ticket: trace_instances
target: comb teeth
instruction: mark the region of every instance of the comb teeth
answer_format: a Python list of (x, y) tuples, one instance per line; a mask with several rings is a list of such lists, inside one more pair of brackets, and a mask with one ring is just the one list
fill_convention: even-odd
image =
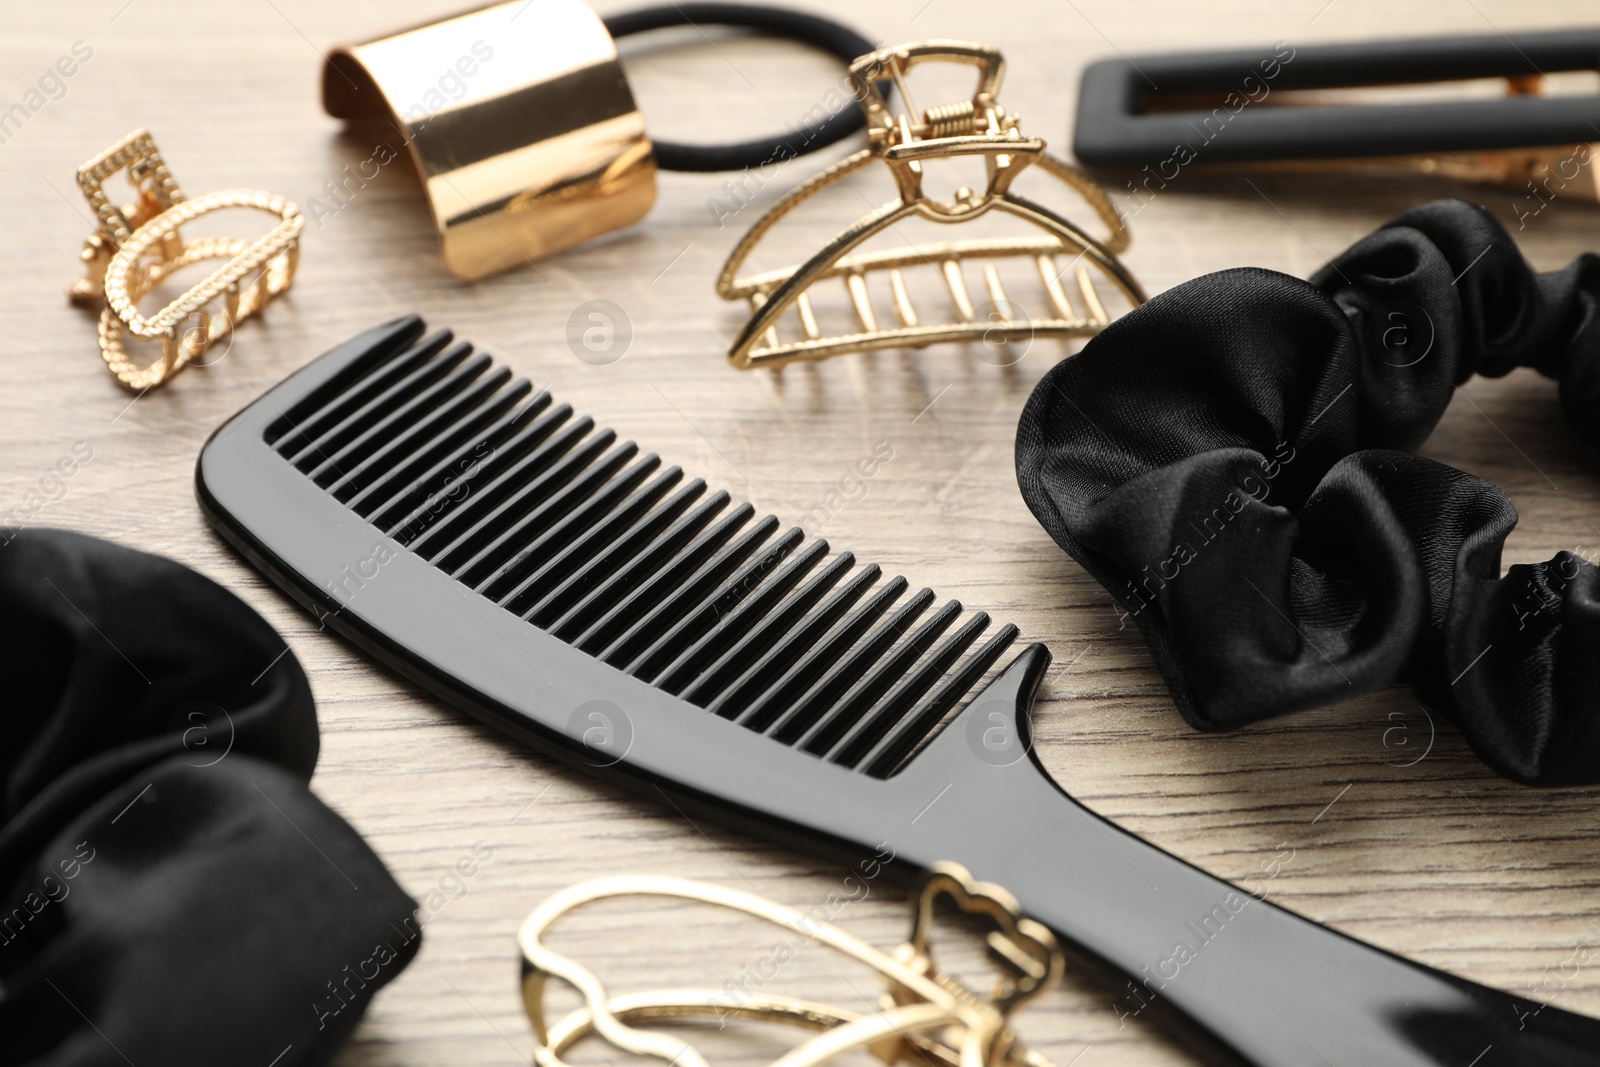
[(907, 583), (791, 528), (695, 480), (584, 418), (443, 331), (342, 375), (296, 405), (268, 430), (267, 443), (289, 464), (388, 537), (528, 624), (697, 707), (815, 756), (884, 779), (903, 766), (986, 680), (1019, 631), (1008, 624), (981, 642), (991, 619), (924, 590), (906, 599)]

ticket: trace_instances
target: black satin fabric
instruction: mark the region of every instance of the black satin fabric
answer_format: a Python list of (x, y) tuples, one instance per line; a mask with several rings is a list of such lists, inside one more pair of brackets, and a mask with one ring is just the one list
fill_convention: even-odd
[(1224, 730), (1408, 682), (1426, 704), (1448, 716), (1489, 766), (1521, 783), (1560, 786), (1600, 781), (1600, 571), (1571, 551), (1501, 573), (1501, 549), (1518, 516), (1509, 496), (1493, 483), (1415, 454), (1465, 379), (1529, 366), (1557, 380), (1565, 418), (1590, 442), (1600, 441), (1600, 259), (1585, 254), (1561, 271), (1538, 275), (1527, 266), (1510, 235), (1482, 208), (1445, 200), (1408, 211), (1349, 249), (1308, 281), (1250, 267), (1204, 276), (1161, 294), (1116, 322), (1041, 380), (1021, 416), (1016, 447), (1017, 478), (1029, 507), (1053, 538), (1107, 588), (1145, 635), (1184, 719), (1202, 730)]
[(64, 531), (0, 531), (0, 656), (7, 693), (0, 718), (4, 819), (0, 834), (0, 1066), (9, 1067), (211, 1067), (222, 1064), (324, 1065), (347, 1037), (373, 993), (406, 965), (420, 944), (411, 901), (353, 829), (307, 790), (320, 743), (308, 678), (279, 635), (244, 603), (209, 579), (170, 561)]

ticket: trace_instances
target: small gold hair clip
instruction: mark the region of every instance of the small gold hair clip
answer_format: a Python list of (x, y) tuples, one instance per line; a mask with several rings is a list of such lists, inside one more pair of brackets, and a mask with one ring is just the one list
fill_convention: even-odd
[[(620, 1050), (660, 1059), (677, 1067), (708, 1067), (704, 1055), (690, 1043), (662, 1030), (641, 1030), (630, 1024), (704, 1021), (728, 1017), (794, 1026), (818, 1032), (775, 1060), (770, 1067), (819, 1067), (855, 1050), (866, 1049), (890, 1067), (904, 1060), (958, 1067), (1053, 1067), (1047, 1059), (1021, 1045), (1008, 1020), (1018, 1006), (1060, 982), (1065, 959), (1051, 931), (1021, 914), (1016, 898), (997, 885), (975, 881), (963, 866), (942, 862), (926, 872), (911, 899), (911, 938), (891, 954), (882, 953), (839, 928), (759, 896), (706, 883), (646, 875), (605, 878), (577, 884), (550, 897), (528, 916), (519, 933), (524, 1004), (537, 1040), (533, 1060), (540, 1067), (569, 1067), (562, 1056), (581, 1039), (595, 1034)], [(876, 1013), (868, 1014), (761, 990), (672, 989), (611, 996), (592, 971), (545, 946), (543, 938), (555, 923), (574, 910), (602, 899), (649, 896), (695, 901), (749, 914), (787, 930), (799, 944), (822, 944), (877, 971), (885, 990)], [(986, 939), (988, 954), (999, 970), (998, 985), (984, 997), (937, 969), (929, 939), (934, 906), (943, 896), (964, 912), (989, 919), (993, 927)], [(583, 995), (584, 1005), (549, 1025), (543, 1007), (549, 977), (564, 979)]]
[[(1017, 115), (1007, 112), (998, 101), (1005, 60), (993, 46), (953, 41), (929, 41), (881, 49), (856, 59), (849, 70), (853, 93), (867, 116), (869, 145), (818, 174), (782, 197), (736, 245), (717, 280), (717, 291), (724, 299), (748, 301), (754, 313), (734, 342), (727, 358), (740, 370), (846, 353), (948, 342), (1005, 341), (1042, 336), (1090, 336), (1111, 321), (1093, 275), (1104, 277), (1130, 307), (1145, 300), (1141, 287), (1116, 256), (1130, 243), (1127, 228), (1105, 191), (1077, 167), (1047, 153), (1044, 140), (1023, 135)], [(898, 197), (868, 213), (801, 264), (744, 276), (738, 274), (752, 250), (779, 221), (804, 201), (876, 160), (888, 166)], [(1107, 230), (1098, 240), (1049, 208), (1010, 191), (1015, 178), (1031, 165), (1062, 181), (1090, 206)], [(978, 67), (978, 84), (972, 98), (917, 111), (906, 83), (910, 69), (928, 61)], [(967, 222), (992, 213), (1005, 214), (1031, 225), (1028, 235), (910, 244), (894, 228), (912, 216), (947, 225)], [(988, 181), (983, 189), (958, 188), (950, 202), (937, 199), (924, 189), (925, 163), (964, 157), (982, 159)], [(1019, 260), (1037, 272), (1047, 316), (1027, 317), (1003, 287), (1000, 264)], [(813, 302), (822, 281), (840, 281), (859, 328), (825, 337)], [(924, 267), (939, 273), (951, 311), (941, 319), (927, 319), (914, 305), (903, 272)], [(965, 261), (981, 267), (985, 295), (975, 300), (961, 267)], [(872, 287), (881, 287), (886, 275), (894, 324), (872, 303)], [(879, 81), (892, 81), (906, 109), (897, 113), (890, 108)], [(794, 311), (798, 335), (786, 340), (777, 327), (788, 312)], [(863, 250), (868, 239), (888, 232), (892, 247)], [(1061, 277), (1073, 271), (1073, 283), (1063, 287)]]
[[(69, 289), (69, 299), (78, 306), (100, 309), (99, 342), (107, 366), (123, 386), (138, 393), (161, 385), (293, 284), (304, 220), (295, 204), (266, 192), (242, 189), (219, 191), (189, 200), (173, 178), (150, 134), (141, 128), (79, 168), (76, 181), (100, 223), (80, 253), (87, 273)], [(271, 229), (257, 239), (205, 238), (186, 243), (179, 227), (228, 207), (263, 211), (279, 219)], [(153, 316), (146, 317), (137, 310), (138, 301), (168, 277), (189, 266), (219, 258), (227, 261)], [(132, 205), (117, 206), (104, 190), (107, 179), (125, 170), (138, 198)], [(160, 357), (142, 368), (133, 361), (125, 336), (162, 344)], [(220, 300), (219, 314), (211, 309)]]

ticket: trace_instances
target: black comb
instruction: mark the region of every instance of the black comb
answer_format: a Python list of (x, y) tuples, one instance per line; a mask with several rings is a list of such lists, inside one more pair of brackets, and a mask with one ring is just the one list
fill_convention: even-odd
[(1212, 877), (1101, 819), (1060, 792), (1031, 752), (1028, 715), (1050, 654), (1033, 644), (996, 670), (1018, 631), (908, 585), (729, 499), (535, 390), (446, 332), (423, 340), (424, 322), (413, 316), (366, 332), (322, 356), (251, 404), (214, 434), (197, 463), (197, 494), (209, 521), (256, 566), (345, 637), (446, 700), (571, 763), (746, 829), (863, 865), (892, 854), (898, 876), (950, 859), (1001, 885), (1081, 951), (1134, 979), (1116, 994), (1120, 1015), (1155, 1000), (1178, 1008), (1245, 1063), (1399, 1065), (1543, 1065), (1600, 1064), (1600, 1023), (1446, 975), (1330, 931)]

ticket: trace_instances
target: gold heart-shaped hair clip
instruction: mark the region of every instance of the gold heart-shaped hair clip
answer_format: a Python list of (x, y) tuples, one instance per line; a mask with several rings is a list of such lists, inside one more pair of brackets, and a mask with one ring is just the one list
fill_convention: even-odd
[[(1062, 976), (1065, 959), (1051, 931), (1021, 914), (1016, 900), (1001, 887), (974, 880), (965, 868), (945, 862), (927, 871), (911, 899), (912, 939), (887, 955), (837, 927), (756, 895), (711, 884), (657, 876), (624, 876), (587, 881), (554, 894), (527, 917), (519, 933), (524, 1004), (536, 1037), (534, 1061), (540, 1067), (567, 1067), (564, 1052), (592, 1033), (620, 1049), (683, 1067), (709, 1067), (703, 1054), (688, 1042), (664, 1031), (639, 1029), (631, 1024), (733, 1017), (789, 1025), (819, 1032), (772, 1062), (771, 1067), (818, 1067), (852, 1051), (866, 1048), (890, 1067), (907, 1058), (954, 1067), (1052, 1067), (1048, 1060), (1022, 1046), (1009, 1026), (1009, 1014), (1027, 1000), (1054, 986)], [(866, 1015), (825, 1004), (762, 991), (743, 992), (734, 1000), (724, 990), (681, 988), (611, 996), (593, 972), (542, 943), (555, 922), (581, 906), (609, 898), (650, 896), (691, 900), (748, 914), (784, 928), (805, 944), (822, 944), (877, 971), (885, 989), (878, 1013)], [(936, 968), (928, 940), (934, 905), (941, 896), (952, 900), (962, 911), (988, 918), (995, 927), (986, 940), (990, 956), (1005, 977), (988, 997), (979, 996)], [(565, 980), (583, 995), (584, 1005), (549, 1025), (543, 1008), (547, 981), (551, 976)]]
[[(1007, 112), (997, 101), (1005, 64), (997, 48), (967, 42), (931, 41), (881, 49), (856, 59), (850, 69), (851, 87), (867, 118), (869, 145), (818, 174), (782, 197), (735, 246), (718, 279), (717, 292), (726, 299), (748, 301), (754, 313), (734, 342), (727, 357), (736, 368), (747, 369), (852, 352), (950, 342), (1009, 341), (1040, 336), (1089, 336), (1104, 328), (1111, 319), (1093, 276), (1103, 277), (1130, 307), (1144, 302), (1143, 290), (1117, 257), (1130, 243), (1126, 225), (1104, 191), (1077, 167), (1047, 153), (1044, 140), (1023, 135), (1017, 115)], [(801, 264), (740, 277), (750, 252), (776, 224), (803, 202), (877, 160), (889, 168), (898, 196), (857, 221)], [(1053, 210), (1010, 191), (1016, 177), (1032, 165), (1062, 181), (1089, 204), (1107, 230), (1097, 239)], [(929, 61), (975, 66), (980, 74), (973, 97), (917, 112), (906, 82), (911, 68)], [(897, 234), (896, 223), (914, 217), (942, 224), (963, 224), (991, 213), (1005, 214), (1030, 225), (1027, 235), (912, 244)], [(924, 188), (925, 165), (933, 160), (981, 158), (988, 181), (980, 191), (962, 186), (948, 202), (930, 195)], [(949, 313), (940, 319), (928, 318), (914, 306), (904, 274), (915, 267), (938, 271), (949, 298)], [(813, 301), (824, 281), (840, 281), (859, 328), (824, 336)], [(1025, 316), (1004, 287), (1000, 266), (1018, 262), (1037, 274), (1049, 315)], [(986, 297), (974, 300), (962, 264), (980, 265)], [(906, 109), (893, 112), (879, 81), (893, 82)], [(886, 285), (894, 319), (880, 315), (872, 294)], [(888, 233), (892, 247), (865, 249), (864, 243)], [(778, 327), (790, 310), (796, 314), (787, 339)], [(1074, 283), (1064, 287), (1061, 280), (1070, 270)]]

